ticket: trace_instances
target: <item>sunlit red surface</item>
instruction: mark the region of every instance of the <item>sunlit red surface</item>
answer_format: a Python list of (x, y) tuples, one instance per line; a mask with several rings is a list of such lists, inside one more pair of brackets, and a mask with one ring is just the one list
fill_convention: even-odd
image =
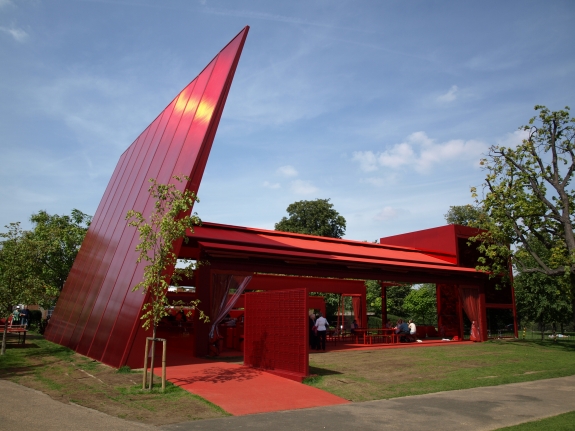
[(133, 209), (148, 215), (154, 205), (148, 194), (148, 179), (155, 178), (161, 183), (173, 181), (171, 176), (185, 174), (191, 177), (189, 184), (175, 184), (197, 192), (227, 96), (249, 28), (245, 27), (166, 108), (121, 156), (94, 217), (89, 230), (63, 290), (46, 333), (47, 338), (110, 365), (119, 366), (124, 364), (133, 342), (144, 297), (141, 292), (132, 292), (131, 288), (141, 280), (144, 264), (137, 264), (135, 249), (138, 239), (135, 229), (128, 226), (124, 218), (128, 210)]

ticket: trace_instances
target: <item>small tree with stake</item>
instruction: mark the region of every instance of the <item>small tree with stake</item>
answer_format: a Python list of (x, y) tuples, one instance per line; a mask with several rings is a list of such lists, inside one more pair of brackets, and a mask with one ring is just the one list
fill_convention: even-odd
[[(178, 190), (175, 184), (160, 184), (154, 179), (150, 179), (151, 185), (148, 192), (155, 201), (154, 208), (147, 221), (140, 211), (129, 210), (126, 216), (129, 225), (138, 228), (140, 241), (135, 250), (139, 253), (137, 262), (146, 261), (143, 278), (132, 290), (142, 289), (148, 300), (143, 304), (142, 311), (143, 328), (147, 330), (152, 328), (152, 342), (150, 367), (152, 371), (149, 386), (150, 390), (153, 385), (153, 374), (155, 345), (158, 325), (163, 318), (168, 315), (167, 309), (169, 305), (185, 305), (198, 311), (200, 320), (208, 321), (208, 317), (197, 307), (199, 300), (195, 300), (185, 304), (180, 301), (170, 304), (166, 295), (170, 284), (177, 286), (182, 277), (191, 277), (197, 263), (191, 260), (179, 260), (185, 266), (176, 268), (178, 257), (173, 251), (174, 244), (181, 241), (187, 242), (186, 231), (202, 223), (197, 214), (189, 215), (194, 204), (199, 201), (194, 192), (187, 190), (182, 191)], [(176, 181), (191, 180), (185, 176), (173, 176)], [(165, 374), (162, 378), (162, 387), (165, 387)], [(144, 372), (144, 389), (146, 384)]]

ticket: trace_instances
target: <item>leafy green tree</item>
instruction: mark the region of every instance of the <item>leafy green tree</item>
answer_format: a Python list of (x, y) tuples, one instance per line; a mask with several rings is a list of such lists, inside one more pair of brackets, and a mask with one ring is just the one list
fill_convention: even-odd
[(386, 295), (387, 313), (397, 316), (405, 316), (404, 303), (405, 299), (410, 293), (412, 289), (412, 286), (408, 284), (404, 284), (402, 285), (394, 286), (386, 288)]
[(346, 220), (333, 208), (333, 204), (329, 203), (329, 199), (317, 199), (310, 201), (302, 200), (291, 204), (287, 207), (288, 217), (283, 217), (279, 222), (275, 224), (275, 230), (279, 231), (290, 232), (312, 235), (336, 238), (342, 238), (345, 233), (346, 225)]
[(35, 224), (30, 234), (30, 239), (35, 242), (38, 251), (37, 262), (41, 271), (41, 277), (45, 284), (53, 287), (61, 291), (70, 271), (91, 222), (92, 217), (74, 208), (69, 215), (51, 215), (44, 211), (33, 214), (30, 219)]
[[(521, 273), (538, 273), (553, 277), (563, 277), (568, 288), (563, 292), (575, 305), (575, 236), (573, 232), (574, 202), (574, 191), (571, 183), (575, 167), (575, 119), (571, 118), (568, 107), (559, 111), (551, 111), (545, 107), (537, 105), (538, 115), (530, 119), (529, 124), (519, 128), (528, 135), (516, 148), (492, 146), (486, 158), (481, 161), (486, 171), (485, 194), (483, 198), (479, 197), (475, 188), (471, 190), (478, 206), (483, 207), (487, 215), (485, 226), (487, 231), (472, 239), (479, 242), (479, 249), (482, 255), (478, 269), (489, 272), (494, 276), (508, 274), (509, 262)], [(550, 259), (546, 260), (538, 253), (534, 241), (550, 251)], [(574, 314), (572, 318), (575, 322), (575, 307), (571, 306)]]
[[(547, 323), (560, 324), (568, 323), (570, 319), (572, 311), (570, 302), (564, 293), (566, 288), (566, 280), (562, 277), (553, 277), (537, 272), (528, 272), (524, 273), (520, 273), (514, 277), (514, 283), (517, 313), (521, 321), (538, 322), (541, 328), (541, 335), (543, 339), (543, 332)], [(531, 244), (539, 256), (547, 262), (551, 257), (551, 253), (540, 243), (531, 238)], [(525, 258), (528, 262), (530, 258), (528, 255)]]
[(569, 323), (572, 311), (571, 304), (563, 293), (564, 291), (560, 285), (561, 279), (556, 277), (552, 277), (539, 273), (523, 273), (514, 278), (515, 297), (516, 301), (517, 313), (521, 321), (526, 322), (537, 322), (541, 329), (541, 336), (543, 340), (545, 325), (548, 323)]
[(13, 223), (7, 226), (8, 231), (0, 234), (0, 317), (5, 318), (0, 355), (4, 355), (6, 348), (6, 338), (8, 326), (8, 318), (17, 304), (44, 304), (54, 293), (47, 289), (40, 276), (40, 272), (37, 265), (37, 252), (36, 245), (30, 238), (29, 232), (23, 231), (18, 223)]
[(366, 286), (366, 294), (367, 310), (375, 314), (376, 316), (381, 317), (382, 313), (381, 285), (379, 281), (373, 280), (366, 280), (365, 284)]
[(436, 286), (433, 284), (423, 284), (418, 288), (412, 289), (405, 299), (403, 305), (404, 310), (407, 312), (412, 319), (419, 323), (429, 324), (434, 322), (437, 313), (436, 302)]
[(476, 226), (482, 222), (482, 220), (485, 215), (483, 211), (479, 208), (468, 204), (469, 205), (455, 206), (450, 206), (448, 212), (444, 215), (445, 219), (448, 224), (454, 224), (466, 226)]
[[(153, 339), (157, 338), (157, 329), (161, 320), (168, 315), (167, 309), (170, 304), (167, 296), (169, 285), (176, 285), (184, 277), (191, 277), (196, 266), (195, 262), (191, 260), (178, 260), (178, 256), (173, 251), (174, 244), (180, 241), (188, 242), (186, 231), (193, 231), (193, 227), (202, 224), (197, 214), (190, 215), (193, 206), (198, 200), (194, 192), (187, 190), (181, 191), (177, 189), (175, 184), (160, 184), (154, 179), (150, 179), (151, 185), (148, 192), (155, 201), (154, 208), (147, 221), (140, 211), (129, 210), (126, 217), (130, 226), (136, 227), (139, 233), (139, 244), (135, 247), (138, 254), (138, 262), (144, 261), (148, 263), (144, 270), (143, 279), (132, 289), (135, 291), (140, 289), (148, 296), (142, 308), (143, 313), (141, 317), (143, 328), (147, 330), (152, 328)], [(199, 299), (185, 304), (191, 308), (195, 308), (202, 320), (209, 320), (198, 307)], [(182, 182), (191, 180), (185, 176), (174, 176), (175, 180)], [(153, 370), (155, 348), (152, 348), (151, 362), (150, 366)], [(150, 390), (153, 385), (153, 372), (150, 383)], [(176, 268), (176, 263), (183, 263), (181, 267)]]

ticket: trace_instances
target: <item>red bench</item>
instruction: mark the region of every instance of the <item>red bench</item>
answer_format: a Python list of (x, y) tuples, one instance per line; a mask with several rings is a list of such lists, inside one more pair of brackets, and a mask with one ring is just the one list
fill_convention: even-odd
[[(26, 325), (13, 325), (10, 323), (7, 329), (7, 334), (18, 334), (18, 343), (25, 344), (27, 331)], [(0, 327), (0, 331), (4, 332), (4, 325), (3, 323)]]

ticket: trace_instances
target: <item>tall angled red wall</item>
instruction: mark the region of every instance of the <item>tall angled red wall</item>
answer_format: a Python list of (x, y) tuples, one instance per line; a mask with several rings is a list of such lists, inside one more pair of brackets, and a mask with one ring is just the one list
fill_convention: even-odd
[[(46, 332), (46, 338), (110, 365), (118, 367), (125, 364), (140, 323), (140, 311), (145, 298), (141, 292), (132, 292), (131, 288), (141, 280), (145, 263), (137, 264), (135, 249), (138, 239), (136, 229), (126, 225), (125, 216), (130, 208), (141, 212), (146, 216), (150, 215), (154, 204), (148, 195), (149, 179), (154, 178), (161, 183), (174, 182), (179, 189), (198, 190), (228, 93), (249, 28), (245, 27), (168, 106), (122, 155), (107, 187), (60, 297)], [(182, 184), (173, 180), (173, 174), (190, 176), (190, 183)], [(181, 243), (174, 250), (177, 254)]]

